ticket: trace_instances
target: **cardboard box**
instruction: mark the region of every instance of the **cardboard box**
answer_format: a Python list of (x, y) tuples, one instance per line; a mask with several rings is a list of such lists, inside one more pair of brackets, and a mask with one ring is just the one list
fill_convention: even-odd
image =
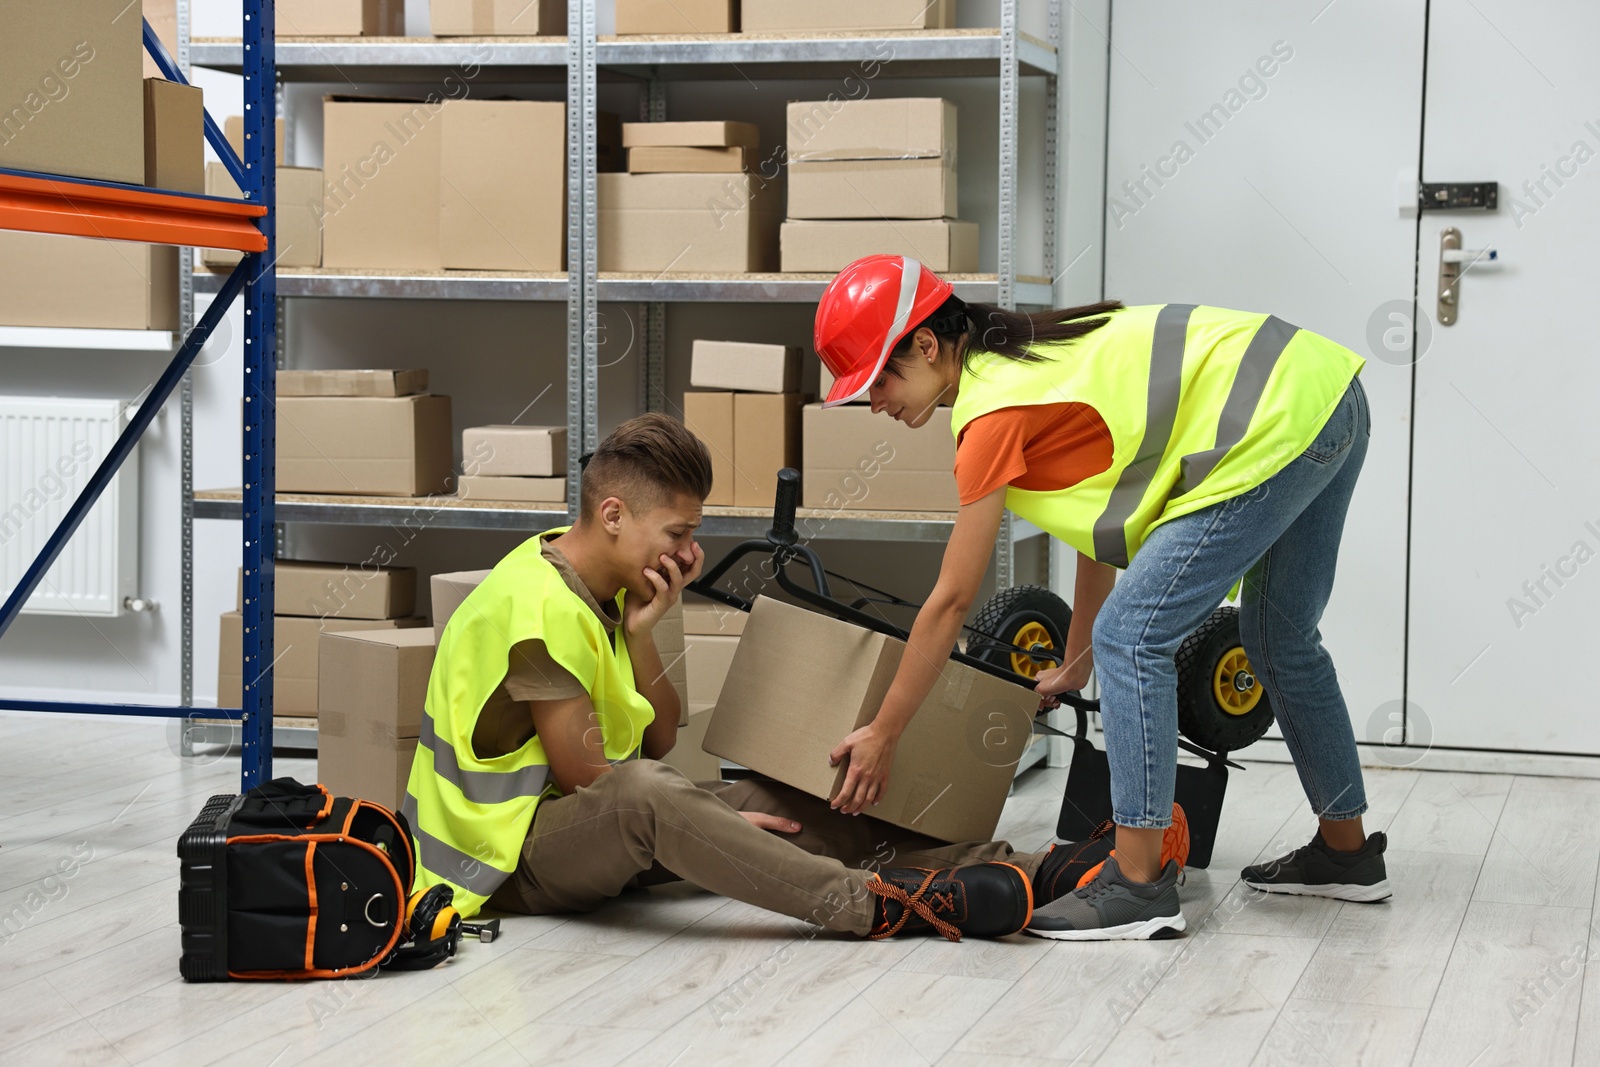
[(567, 474), (567, 432), (565, 426), (490, 425), (465, 429), (462, 436), (463, 469), (470, 475), (548, 478)]
[(848, 405), (827, 409), (814, 403), (803, 410), (803, 444), (802, 507), (828, 510), (921, 511), (955, 512), (960, 504), (954, 477), (955, 443), (950, 427), (950, 408), (938, 407), (922, 427), (913, 429), (884, 415), (874, 414), (868, 405)]
[[(323, 172), (319, 169), (278, 167), (276, 171), (276, 215), (277, 267), (316, 267), (321, 265), (322, 251)], [(241, 198), (242, 193), (223, 163), (211, 162), (206, 165), (206, 192), (211, 195)], [(231, 270), (242, 258), (240, 252), (224, 249), (202, 249), (202, 264), (212, 270)]]
[[(411, 617), (415, 610), (416, 570), (409, 567), (387, 567), (311, 561), (275, 560), (274, 565), (274, 613), (280, 615), (351, 619), (395, 619)], [(237, 611), (243, 612), (243, 569), (239, 567), (236, 600)]]
[(615, 11), (616, 34), (621, 35), (652, 34), (670, 34), (679, 35), (735, 32), (739, 27), (736, 0), (616, 0)]
[(954, 102), (938, 98), (884, 98), (853, 101), (791, 101), (787, 106), (788, 157), (791, 161), (888, 160), (936, 158), (957, 153), (957, 110)]
[(958, 209), (955, 156), (890, 160), (882, 159), (791, 162), (788, 168), (789, 193), (788, 210), (790, 219), (936, 219), (956, 216)]
[(664, 122), (628, 122), (621, 125), (622, 144), (626, 147), (745, 147), (755, 154), (759, 149), (760, 137), (759, 128), (751, 123), (727, 121), (688, 121)]
[(442, 643), (444, 630), (449, 619), (467, 597), (489, 574), (490, 569), (472, 571), (452, 572), (433, 575), (430, 580), (430, 587), (432, 626), (436, 644)]
[(144, 180), (144, 117), (141, 91), (142, 25), (137, 4), (130, 14), (128, 0), (75, 0), (71, 3), (7, 3), (0, 38), (0, 133), (0, 167), (140, 185)]
[(731, 506), (734, 500), (734, 395), (730, 392), (687, 392), (683, 401), (683, 421), (687, 429), (706, 444), (711, 457), (713, 480), (712, 490), (704, 502), (708, 505)]
[[(178, 46), (176, 0), (142, 0), (143, 16), (166, 48), (168, 54), (176, 61)], [(146, 53), (143, 57), (143, 77), (148, 78), (164, 77), (153, 59)]]
[(773, 393), (794, 393), (800, 388), (801, 350), (796, 346), (696, 339), (693, 343), (691, 362), (691, 385), (696, 388)]
[(739, 609), (706, 600), (683, 600), (683, 625), (685, 634), (735, 636), (743, 633), (748, 614)]
[[(738, 646), (706, 737), (706, 750), (823, 799), (831, 798), (843, 782), (848, 766), (829, 767), (828, 754), (845, 736), (872, 720), (897, 671), (904, 643), (786, 603), (759, 596)], [(939, 681), (900, 738), (886, 792), (870, 814), (893, 824), (951, 842), (991, 839), (1019, 761), (1030, 740), (1037, 693), (962, 665), (947, 661)]]
[(666, 675), (673, 686), (680, 703), (679, 726), (687, 724), (690, 705), (688, 693), (687, 661), (685, 643), (683, 602), (680, 597), (679, 602), (671, 607), (658, 622), (653, 631), (654, 641)]
[(318, 649), (319, 745), (324, 738), (338, 738), (366, 746), (419, 736), (429, 680), (436, 648), (431, 629), (423, 628), (322, 633)]
[(448, 492), (453, 463), (450, 397), (431, 394), (396, 398), (278, 397), (277, 485), (280, 492), (415, 496)]
[(914, 257), (927, 268), (941, 273), (976, 273), (979, 269), (979, 228), (976, 223), (941, 219), (933, 220), (785, 221), (780, 230), (781, 269), (786, 272), (836, 273), (855, 260), (871, 254), (893, 254)]
[[(420, 618), (381, 620), (280, 616), (274, 618), (274, 713), (283, 716), (314, 717), (319, 713), (317, 693), (320, 639), (323, 633), (352, 631), (405, 629), (424, 627), (427, 620)], [(242, 707), (242, 615), (236, 611), (222, 614), (219, 650), (218, 707)], [(252, 679), (261, 673), (253, 669)]]
[(606, 272), (640, 272), (737, 273), (775, 270), (777, 228), (781, 221), (781, 186), (755, 175), (691, 174), (598, 174), (599, 270)]
[(276, 382), (277, 396), (397, 397), (423, 393), (428, 388), (429, 372), (424, 368), (399, 369), (285, 370), (278, 371)]
[(911, 30), (955, 27), (953, 0), (823, 0), (741, 0), (740, 18), (742, 31), (746, 33), (789, 32), (813, 30), (833, 31), (866, 29), (881, 30)]
[[(236, 115), (226, 117), (224, 124), (224, 136), (242, 161), (244, 153), (244, 134), (243, 117)], [(275, 159), (279, 165), (286, 162), (285, 149), (285, 123), (283, 119), (275, 119), (276, 138), (275, 143)]]
[(715, 703), (723, 691), (741, 636), (719, 636), (685, 633), (684, 638), (689, 703)]
[(566, 110), (565, 103), (517, 100), (447, 100), (440, 117), (439, 250), (443, 268), (558, 272), (564, 268), (566, 244), (565, 180), (566, 176)]
[[(0, 231), (0, 325), (108, 328), (142, 330), (176, 330), (178, 326), (178, 250), (174, 247), (19, 231)], [(86, 287), (92, 285), (92, 300), (85, 297)]]
[(275, 32), (279, 37), (362, 36), (404, 36), (404, 0), (275, 0)]
[(204, 149), (204, 111), (202, 89), (157, 78), (146, 78), (144, 84), (145, 186), (188, 193), (204, 193), (206, 188)]
[(564, 0), (430, 0), (431, 33), (436, 36), (565, 36), (567, 31), (567, 12)]
[(644, 146), (628, 149), (627, 172), (637, 174), (674, 173), (744, 173), (748, 168), (747, 150), (742, 147), (664, 147)]
[(778, 472), (785, 467), (800, 468), (801, 444), (801, 411), (805, 398), (796, 393), (781, 394), (735, 393), (734, 398), (734, 505), (738, 507), (772, 508), (776, 493)]
[(461, 499), (496, 501), (566, 504), (567, 481), (566, 477), (484, 476), (462, 474), (458, 480), (457, 496)]
[(383, 268), (434, 271), (442, 268), (440, 236), (441, 132), (444, 103), (404, 102), (327, 97), (324, 106), (324, 201), (322, 265), (329, 268)]
[(715, 704), (702, 702), (687, 705), (687, 722), (680, 727), (675, 747), (660, 761), (676, 768), (693, 782), (713, 782), (721, 780), (722, 768), (721, 759), (703, 750), (704, 739), (711, 722)]

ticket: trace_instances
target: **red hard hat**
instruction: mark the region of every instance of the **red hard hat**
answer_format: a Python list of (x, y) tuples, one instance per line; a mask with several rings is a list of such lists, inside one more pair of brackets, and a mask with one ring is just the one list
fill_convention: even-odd
[(882, 370), (896, 344), (930, 316), (952, 295), (953, 286), (909, 257), (881, 254), (861, 258), (843, 269), (828, 286), (820, 302), (815, 321), (814, 344), (821, 359), (835, 379), (823, 406), (831, 407), (855, 400), (868, 390)]

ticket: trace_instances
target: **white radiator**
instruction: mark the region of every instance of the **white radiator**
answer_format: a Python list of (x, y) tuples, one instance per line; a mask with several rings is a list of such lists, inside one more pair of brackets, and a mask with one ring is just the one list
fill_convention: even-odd
[[(0, 396), (0, 604), (8, 597), (114, 443), (126, 422), (126, 404), (121, 400)], [(124, 598), (136, 595), (138, 572), (138, 452), (136, 447), (21, 610), (35, 614), (108, 617), (123, 614)]]

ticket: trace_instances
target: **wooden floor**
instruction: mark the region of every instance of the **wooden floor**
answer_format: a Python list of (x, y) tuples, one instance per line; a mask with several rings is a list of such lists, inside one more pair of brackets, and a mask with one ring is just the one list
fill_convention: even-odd
[[(791, 921), (683, 886), (629, 896), (588, 917), (510, 919), (499, 943), (465, 943), (457, 959), (432, 972), (333, 983), (185, 985), (178, 977), (176, 838), (209, 795), (238, 788), (236, 758), (178, 758), (174, 724), (0, 714), (0, 1063), (13, 1064), (474, 1064), (918, 1064), (1084, 1063), (1283, 1064), (1579, 1064), (1600, 1062), (1600, 963), (1589, 973), (1600, 831), (1600, 781), (1385, 770), (1369, 772), (1370, 828), (1389, 830), (1393, 902), (1372, 906), (1244, 894), (1236, 880), (1238, 867), (1304, 842), (1313, 826), (1291, 767), (1259, 763), (1235, 776), (1212, 869), (1190, 872), (1182, 895), (1191, 933), (1178, 941), (1074, 945), (1029, 939), (956, 944), (924, 939), (869, 944), (806, 932)], [(1049, 841), (1065, 772), (1039, 769), (1023, 777), (1000, 833), (1026, 848)], [(314, 780), (311, 761), (279, 759), (276, 772)]]

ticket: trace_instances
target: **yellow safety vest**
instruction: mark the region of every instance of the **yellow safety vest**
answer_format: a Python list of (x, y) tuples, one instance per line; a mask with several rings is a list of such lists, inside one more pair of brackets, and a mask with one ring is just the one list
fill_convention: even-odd
[(1028, 363), (976, 352), (962, 374), (951, 420), (956, 437), (975, 418), (1008, 407), (1073, 402), (1094, 406), (1111, 435), (1114, 457), (1108, 470), (1062, 490), (1042, 491), (1007, 488), (1007, 508), (1097, 561), (1125, 568), (1156, 525), (1254, 489), (1301, 454), (1315, 439), (1365, 360), (1341, 345), (1270, 316), (1203, 306), (1170, 304), (1124, 308), (1111, 314), (1108, 323), (1076, 340), (1030, 346), (1048, 362)]
[(615, 650), (601, 621), (541, 554), (540, 539), (565, 528), (531, 538), (507, 555), (451, 616), (438, 647), (429, 682), (419, 741), (402, 809), (414, 834), (418, 862), (415, 889), (443, 882), (455, 888), (454, 904), (464, 917), (473, 916), (516, 867), (540, 800), (562, 792), (553, 780), (541, 739), (535, 736), (514, 752), (485, 759), (474, 754), (472, 739), (479, 713), (506, 676), (511, 648), (521, 641), (540, 638), (553, 659), (585, 684), (596, 713), (606, 759), (615, 764), (637, 756), (645, 727), (654, 719), (653, 707), (637, 689), (622, 627), (615, 631)]

